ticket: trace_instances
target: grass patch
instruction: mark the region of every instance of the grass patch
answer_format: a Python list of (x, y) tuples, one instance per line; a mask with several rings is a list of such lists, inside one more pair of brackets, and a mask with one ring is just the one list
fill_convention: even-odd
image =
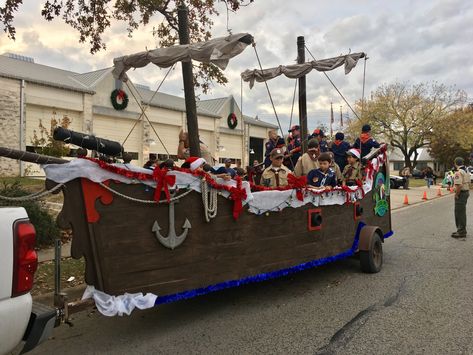
[[(82, 258), (78, 260), (70, 258), (62, 258), (60, 267), (61, 269), (61, 289), (65, 289), (79, 285), (84, 283), (85, 260)], [(39, 264), (38, 269), (35, 274), (34, 285), (31, 293), (33, 296), (52, 292), (54, 291), (54, 261), (47, 261)], [(74, 277), (73, 281), (67, 281), (70, 277)]]
[(426, 186), (426, 181), (423, 179), (418, 179), (410, 178), (409, 181), (409, 187), (422, 187)]
[(0, 184), (12, 184), (16, 182), (25, 187), (38, 188), (39, 191), (43, 186), (44, 188), (44, 179), (38, 179), (26, 177), (0, 177)]

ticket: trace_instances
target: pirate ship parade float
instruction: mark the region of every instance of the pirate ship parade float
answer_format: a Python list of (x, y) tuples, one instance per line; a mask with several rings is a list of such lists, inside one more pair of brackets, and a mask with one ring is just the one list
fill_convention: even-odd
[[(73, 236), (71, 253), (73, 258), (86, 258), (85, 282), (103, 295), (118, 296), (128, 293), (146, 293), (154, 295), (153, 305), (184, 299), (231, 287), (281, 276), (351, 256), (359, 252), (363, 272), (378, 272), (382, 264), (382, 242), (391, 235), (389, 184), (385, 145), (364, 157), (365, 177), (357, 187), (337, 187), (330, 191), (313, 189), (306, 184), (305, 178), (290, 177), (288, 186), (276, 188), (256, 186), (237, 177), (231, 181), (215, 178), (204, 172), (178, 168), (148, 170), (126, 164), (110, 164), (97, 159), (84, 157), (69, 161), (1, 148), (0, 155), (41, 163), (47, 177), (47, 189), (62, 190), (65, 200), (58, 221), (61, 227), (72, 228)], [(215, 64), (224, 69), (231, 57), (243, 51), (253, 40), (249, 34), (237, 34), (207, 42), (155, 50), (115, 59), (114, 76), (127, 84), (126, 70), (144, 66), (150, 62), (162, 67), (169, 67), (181, 60), (190, 65), (190, 59)], [(322, 71), (331, 70), (343, 65), (348, 72), (364, 54), (360, 53), (266, 70), (254, 70), (243, 73), (244, 81), (265, 81), (279, 72), (300, 79), (312, 69)], [(121, 154), (122, 147), (114, 150), (111, 143), (95, 137), (60, 130), (69, 134), (65, 141), (112, 155)], [(187, 106), (191, 154), (198, 144), (195, 108)], [(189, 99), (186, 86), (186, 103)]]

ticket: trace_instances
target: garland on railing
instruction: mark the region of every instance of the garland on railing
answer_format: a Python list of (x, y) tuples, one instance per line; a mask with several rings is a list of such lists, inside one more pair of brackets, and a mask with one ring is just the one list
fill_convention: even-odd
[[(162, 192), (164, 191), (167, 201), (170, 202), (170, 197), (169, 188), (175, 185), (177, 176), (168, 174), (169, 170), (166, 168), (160, 169), (157, 166), (151, 174), (137, 172), (115, 166), (94, 158), (80, 157), (93, 162), (99, 165), (99, 167), (110, 172), (121, 175), (127, 178), (143, 181), (156, 181), (156, 187), (153, 199), (158, 201)], [(357, 188), (353, 189), (347, 186), (338, 186), (330, 190), (317, 190), (311, 189), (306, 180), (305, 176), (299, 178), (289, 173), (288, 178), (288, 185), (280, 187), (267, 187), (256, 185), (250, 181), (250, 187), (252, 191), (279, 191), (296, 190), (296, 196), (298, 200), (303, 201), (305, 194), (320, 195), (336, 191), (346, 192), (346, 203), (351, 203), (350, 194), (356, 192), (361, 189), (363, 197), (364, 193), (361, 181), (357, 181)], [(217, 183), (215, 179), (208, 173), (201, 170), (192, 171), (188, 169), (176, 167), (172, 170), (194, 175), (193, 176), (203, 179), (213, 188), (220, 191), (228, 191), (230, 199), (234, 201), (233, 212), (234, 219), (238, 219), (243, 207), (243, 202), (248, 197), (246, 191), (242, 186), (242, 179), (238, 176), (235, 177), (236, 183), (236, 187)], [(375, 169), (371, 161), (368, 161), (366, 169), (367, 176), (371, 179)], [(386, 154), (384, 150), (384, 157), (378, 162), (378, 166), (384, 162)]]

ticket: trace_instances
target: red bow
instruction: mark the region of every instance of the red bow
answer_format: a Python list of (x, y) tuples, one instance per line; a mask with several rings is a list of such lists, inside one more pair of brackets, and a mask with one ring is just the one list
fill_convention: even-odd
[(247, 198), (247, 194), (245, 189), (242, 186), (241, 178), (237, 177), (236, 179), (237, 183), (237, 187), (232, 187), (230, 191), (230, 198), (234, 201), (233, 212), (233, 216), (235, 220), (238, 219), (239, 216), (242, 210), (243, 205), (242, 202), (243, 201)]
[(291, 174), (288, 174), (288, 181), (289, 185), (296, 189), (296, 196), (298, 200), (303, 201), (303, 189), (306, 188), (307, 184), (307, 177), (305, 176), (297, 177)]
[(123, 100), (125, 96), (125, 92), (122, 90), (118, 90), (117, 97), (118, 98), (121, 100)]
[(170, 195), (169, 191), (168, 186), (174, 186), (176, 179), (176, 175), (167, 175), (168, 169), (165, 168), (161, 169), (158, 167), (156, 167), (153, 172), (153, 180), (155, 180), (157, 185), (155, 190), (154, 197), (154, 201), (159, 201), (162, 189), (164, 190), (168, 204), (170, 201)]
[(374, 167), (371, 161), (369, 161), (366, 163), (366, 167), (365, 171), (368, 178), (369, 179), (371, 180), (373, 178), (374, 168)]

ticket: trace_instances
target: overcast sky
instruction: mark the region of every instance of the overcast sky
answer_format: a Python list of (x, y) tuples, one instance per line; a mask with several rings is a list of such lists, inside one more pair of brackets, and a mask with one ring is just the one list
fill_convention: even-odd
[[(233, 32), (250, 32), (255, 38), (263, 68), (294, 63), (296, 59), (296, 36), (305, 36), (306, 45), (317, 59), (335, 56), (345, 53), (362, 51), (368, 54), (366, 78), (366, 94), (380, 85), (397, 81), (408, 81), (415, 83), (425, 81), (438, 81), (465, 90), (471, 99), (473, 92), (473, 0), (395, 1), (357, 0), (345, 1), (337, 0), (325, 1), (303, 0), (294, 1), (280, 0), (255, 0), (253, 4), (229, 15), (229, 26)], [(37, 63), (78, 72), (85, 72), (111, 66), (115, 57), (156, 47), (156, 41), (152, 36), (152, 25), (158, 23), (159, 19), (135, 32), (132, 39), (128, 39), (123, 25), (115, 24), (104, 35), (108, 50), (91, 55), (87, 44), (78, 44), (78, 34), (60, 20), (47, 22), (40, 17), (41, 2), (29, 1), (21, 9), (16, 19), (17, 40), (13, 42), (4, 34), (0, 34), (0, 53), (11, 52), (33, 57)], [(328, 122), (331, 101), (337, 114), (342, 104), (344, 115), (348, 112), (347, 107), (322, 73), (313, 72), (307, 76), (307, 90), (309, 129), (314, 129), (318, 122)], [(257, 61), (253, 49), (249, 46), (241, 55), (231, 61), (226, 71), (229, 82), (225, 87), (214, 86), (210, 95), (199, 97), (208, 98), (233, 95), (240, 105), (240, 73), (248, 68), (257, 68)], [(258, 84), (251, 90), (245, 84), (243, 91), (243, 113), (275, 123), (274, 115), (264, 84)], [(362, 96), (363, 60), (349, 75), (345, 76), (342, 68), (329, 72), (330, 76), (351, 104)], [(294, 81), (283, 77), (268, 82), (284, 127), (288, 127), (293, 95)], [(166, 72), (153, 65), (130, 73), (132, 81), (155, 88)], [(181, 70), (177, 68), (160, 91), (182, 96)], [(218, 4), (221, 15), (215, 18), (214, 37), (226, 34), (226, 12), (223, 4)], [(294, 110), (297, 117), (297, 101)], [(306, 60), (312, 59), (307, 52)]]

